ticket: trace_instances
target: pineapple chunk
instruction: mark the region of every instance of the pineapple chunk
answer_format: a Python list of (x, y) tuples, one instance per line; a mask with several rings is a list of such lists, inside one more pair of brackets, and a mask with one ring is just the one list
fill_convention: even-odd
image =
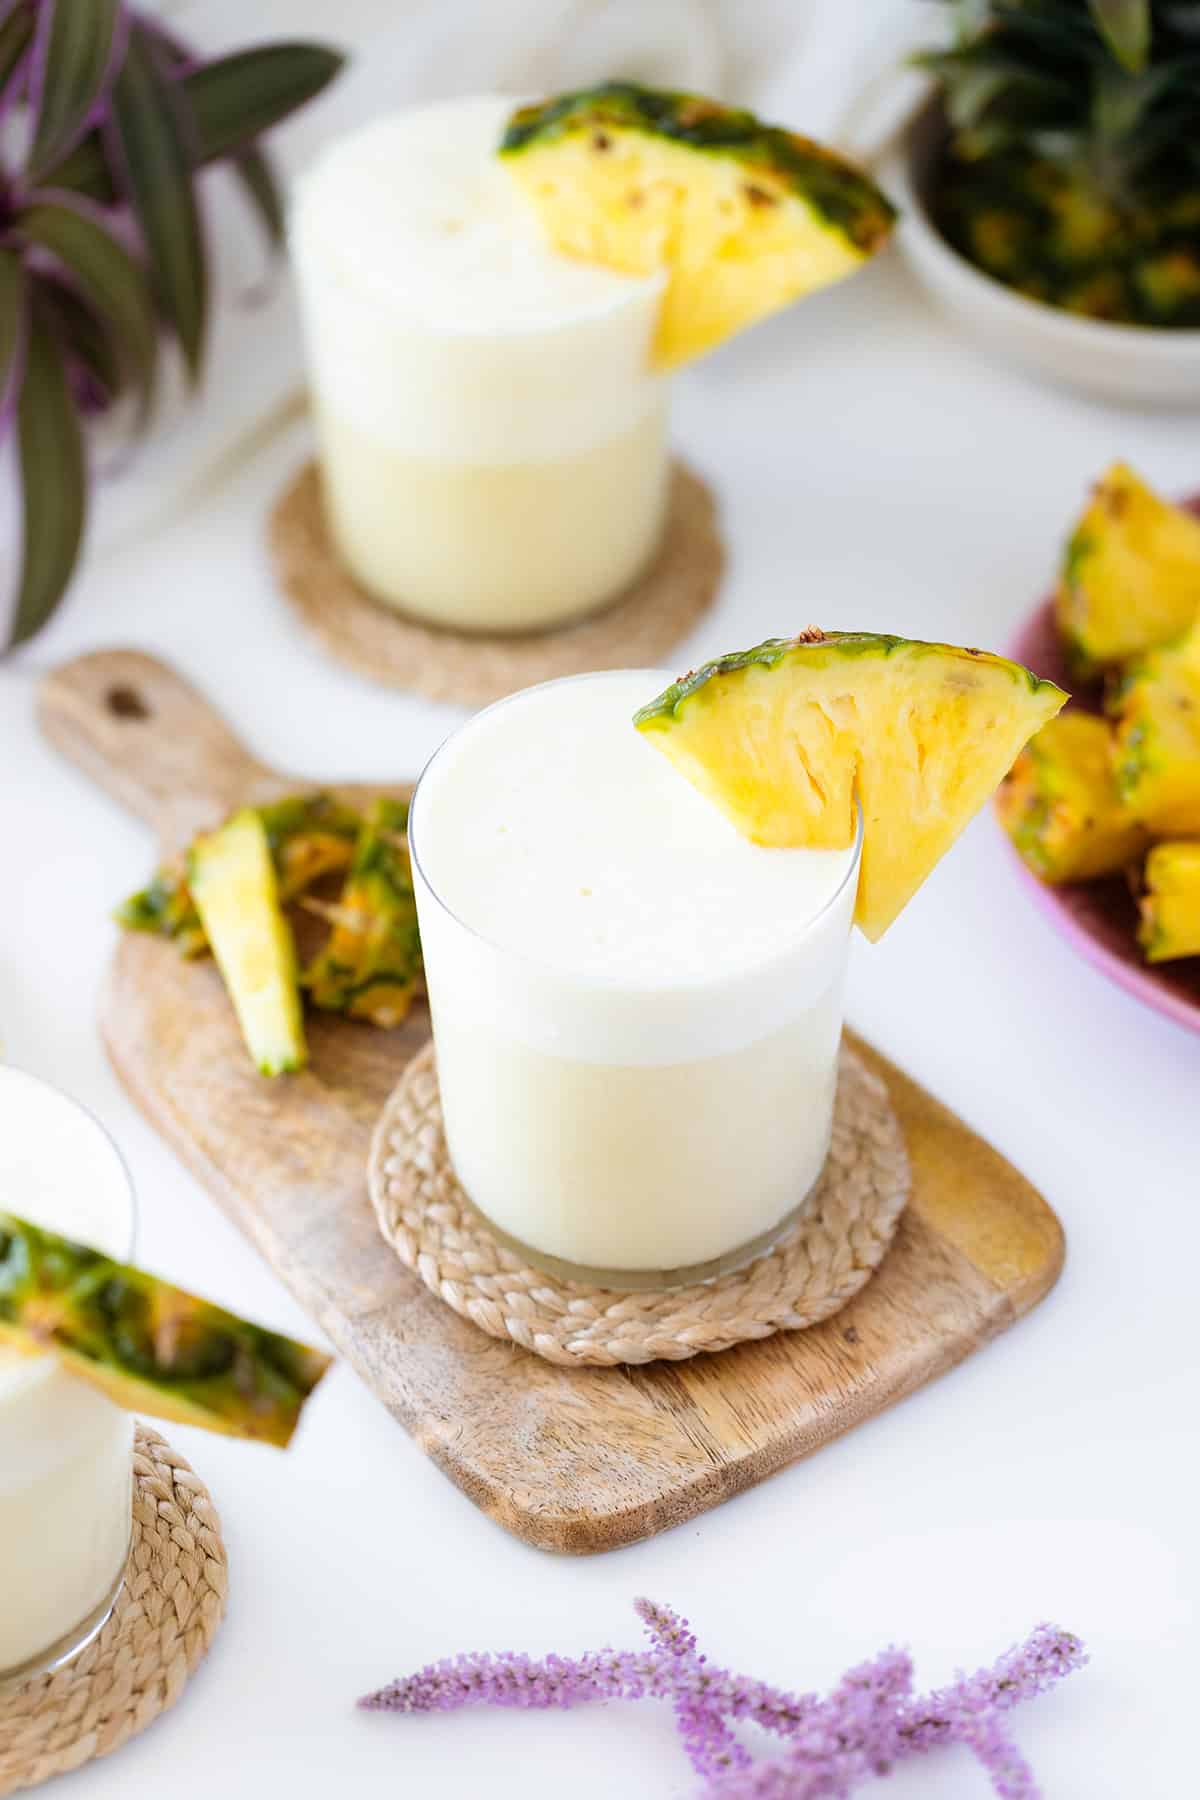
[(0, 1342), (28, 1355), (54, 1353), (67, 1368), (126, 1409), (226, 1434), (287, 1446), (304, 1405), (331, 1362), (322, 1352), (257, 1326), (150, 1275), (5, 1212), (0, 1212)]
[(750, 651), (724, 657), (679, 680), (635, 716), (635, 723), (690, 781), (722, 809), (744, 835), (764, 846), (845, 848), (853, 841), (855, 792), (863, 814), (863, 846), (856, 921), (872, 941), (883, 934), (1002, 778), (1027, 740), (1059, 710), (1068, 696), (1018, 665), (987, 653), (864, 633), (823, 633), (812, 628), (795, 638), (770, 640)]
[(367, 812), (355, 849), (350, 872), (332, 916), (334, 925), (328, 941), (304, 974), (303, 983), (315, 1005), (388, 1028), (401, 1023), (420, 987), (422, 968), (420, 944), (409, 857), (406, 843), (407, 805), (385, 798), (377, 800)]
[(1109, 699), (1110, 709), (1117, 715), (1116, 770), (1119, 789), (1131, 813), (1156, 835), (1174, 836), (1200, 832), (1200, 625), (1176, 643), (1153, 650), (1128, 667)]
[(1191, 956), (1200, 956), (1200, 842), (1160, 842), (1148, 854), (1144, 868), (1144, 892), (1140, 900), (1140, 921), (1138, 938), (1148, 961), (1154, 963)]
[(1119, 794), (1113, 764), (1113, 730), (1106, 721), (1090, 714), (1072, 710), (1054, 718), (1029, 741), (997, 793), (997, 812), (1021, 857), (1040, 878), (1052, 884), (1083, 881), (1118, 872), (1137, 859), (1146, 847), (1147, 832), (1132, 819)]
[(197, 838), (189, 854), (188, 880), (192, 897), (233, 1003), (245, 1041), (260, 1073), (267, 1075), (299, 1070), (307, 1059), (301, 1014), (294, 941), (280, 904), (279, 889), (263, 818), (251, 809), (243, 809), (216, 831)]
[(1158, 498), (1127, 465), (1117, 463), (1102, 477), (1068, 544), (1055, 600), (1059, 630), (1073, 665), (1083, 673), (1123, 660), (1180, 635), (1200, 612), (1200, 520)]
[(633, 275), (667, 271), (654, 354), (657, 367), (668, 368), (702, 355), (736, 331), (854, 270), (885, 242), (895, 211), (879, 189), (853, 165), (808, 139), (762, 123), (752, 115), (697, 96), (612, 82), (520, 109), (513, 115), (500, 148), (514, 177), (531, 201), (554, 247), (564, 254)]

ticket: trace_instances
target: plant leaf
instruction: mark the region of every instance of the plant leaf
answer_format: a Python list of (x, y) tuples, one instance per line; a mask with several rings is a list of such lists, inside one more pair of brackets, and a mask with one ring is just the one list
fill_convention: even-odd
[(3, 91), (14, 77), (30, 44), (33, 34), (33, 16), (20, 0), (9, 0), (8, 6), (0, 5), (0, 95), (6, 106), (11, 96)]
[(185, 76), (180, 84), (195, 120), (197, 152), (202, 163), (237, 152), (321, 91), (342, 68), (345, 58), (327, 47), (301, 42), (287, 42), (243, 51), (197, 67)]
[(159, 307), (179, 341), (193, 382), (198, 378), (202, 366), (208, 307), (207, 265), (192, 178), (192, 157), (185, 136), (185, 113), (177, 87), (162, 68), (152, 38), (136, 25), (114, 91), (113, 122), (120, 155), (119, 179), (128, 196), (144, 237)]
[(37, 285), (37, 304), (56, 329), (69, 361), (73, 357), (88, 373), (111, 402), (121, 393), (127, 371), (120, 349), (105, 321), (67, 285), (50, 276), (41, 275)]
[(42, 170), (62, 156), (76, 139), (111, 78), (124, 27), (120, 0), (54, 0), (41, 82), (40, 103), (30, 160), (30, 178), (36, 182)]
[(1097, 29), (1119, 63), (1130, 73), (1138, 73), (1146, 67), (1151, 46), (1151, 0), (1088, 0), (1089, 9)]
[(285, 230), (285, 216), (279, 189), (269, 160), (265, 153), (256, 147), (250, 147), (232, 159), (232, 166), (251, 203), (258, 214), (271, 246), (277, 250), (283, 245)]
[(47, 622), (62, 597), (78, 558), (86, 511), (86, 489), (83, 439), (59, 346), (47, 321), (35, 310), (31, 316), (28, 358), (18, 408), (18, 431), (24, 507), (23, 551), (17, 605), (9, 641), (14, 646), (30, 639)]
[(153, 398), (158, 355), (158, 337), (153, 300), (144, 272), (105, 225), (102, 215), (95, 215), (76, 196), (41, 197), (18, 214), (13, 224), (26, 240), (49, 252), (73, 280), (84, 299), (108, 325), (128, 373), (140, 392), (143, 420)]
[(14, 385), (23, 355), (27, 297), (27, 279), (19, 254), (4, 248), (0, 253), (0, 439), (5, 435), (12, 407)]
[[(338, 53), (318, 45), (297, 42), (246, 51), (188, 70), (176, 82), (180, 99), (189, 109), (193, 133), (192, 156), (194, 166), (203, 166), (244, 149), (255, 137), (314, 97), (339, 71), (346, 60)], [(42, 185), (69, 189), (107, 205), (117, 197), (98, 132), (89, 132), (61, 162), (43, 176)]]

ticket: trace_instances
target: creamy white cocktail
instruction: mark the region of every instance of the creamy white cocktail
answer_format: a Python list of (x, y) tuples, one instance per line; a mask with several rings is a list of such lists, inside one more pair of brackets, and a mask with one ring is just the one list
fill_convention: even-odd
[(411, 847), (448, 1147), (465, 1193), (498, 1229), (543, 1262), (631, 1283), (688, 1279), (747, 1258), (785, 1226), (815, 1183), (829, 1148), (843, 988), (859, 851), (764, 850), (748, 842), (633, 729), (632, 714), (667, 684), (661, 671), (581, 676), (525, 691), (480, 713), (446, 741), (422, 775), (409, 819)]
[[(131, 1526), (133, 1418), (63, 1370), (53, 1356), (26, 1358), (0, 1344), (0, 1684), (66, 1659), (95, 1633), (109, 1610), (125, 1567)], [(58, 1091), (18, 1069), (0, 1067), (0, 1208), (127, 1260), (133, 1244), (133, 1200), (126, 1171), (110, 1139), (92, 1117)]]
[(662, 278), (632, 278), (555, 254), (496, 152), (514, 102), (500, 98), (451, 101), (372, 123), (329, 149), (298, 187), (290, 239), (304, 311), (319, 452), (329, 522), (348, 567), (377, 598), (439, 623), (467, 629), (516, 630), (545, 626), (578, 615), (619, 593), (650, 560), (661, 532), (667, 477), (664, 383), (648, 367)]

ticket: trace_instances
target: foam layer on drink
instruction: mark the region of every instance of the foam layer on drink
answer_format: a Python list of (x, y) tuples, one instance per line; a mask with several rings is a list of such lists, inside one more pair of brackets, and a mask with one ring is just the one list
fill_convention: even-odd
[(301, 281), (315, 385), (324, 409), (341, 411), (361, 430), (408, 454), (492, 463), (576, 453), (626, 432), (655, 401), (660, 385), (647, 368), (661, 279), (626, 276), (556, 255), (496, 153), (513, 100), (501, 97), (453, 100), (375, 121), (331, 146), (298, 185), (291, 223), (292, 247)]
[(422, 932), (445, 933), (449, 914), (471, 935), (443, 959), (439, 999), (452, 1010), (457, 992), (504, 1030), (549, 1053), (634, 1064), (720, 1054), (783, 1026), (825, 994), (841, 961), (853, 891), (854, 851), (767, 850), (749, 843), (632, 727), (632, 713), (670, 681), (663, 671), (635, 671), (572, 679), (528, 691), (485, 711), (447, 741), (422, 778), (411, 821), (412, 843), (423, 885)]

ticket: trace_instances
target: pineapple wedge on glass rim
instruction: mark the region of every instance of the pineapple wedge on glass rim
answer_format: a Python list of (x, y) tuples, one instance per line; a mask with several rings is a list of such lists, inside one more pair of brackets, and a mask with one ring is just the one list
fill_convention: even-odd
[(720, 658), (680, 679), (635, 715), (634, 725), (753, 842), (772, 847), (846, 848), (853, 841), (855, 795), (863, 816), (863, 850), (855, 921), (871, 941), (882, 936), (976, 812), (986, 803), (1030, 737), (1058, 712), (1068, 698), (1060, 688), (1012, 662), (985, 652), (875, 634), (809, 629), (792, 638), (769, 640), (753, 649)]
[(666, 370), (703, 354), (740, 329), (855, 270), (886, 241), (896, 216), (891, 204), (865, 173), (822, 145), (702, 96), (613, 81), (590, 89), (561, 95), (513, 113), (499, 151), (559, 253), (637, 276), (666, 271), (653, 356), (656, 366)]
[(65, 1368), (127, 1410), (282, 1447), (290, 1442), (305, 1403), (329, 1367), (331, 1358), (318, 1350), (254, 1324), (150, 1274), (9, 1213), (0, 1210), (0, 1343), (26, 1355), (56, 1354)]

